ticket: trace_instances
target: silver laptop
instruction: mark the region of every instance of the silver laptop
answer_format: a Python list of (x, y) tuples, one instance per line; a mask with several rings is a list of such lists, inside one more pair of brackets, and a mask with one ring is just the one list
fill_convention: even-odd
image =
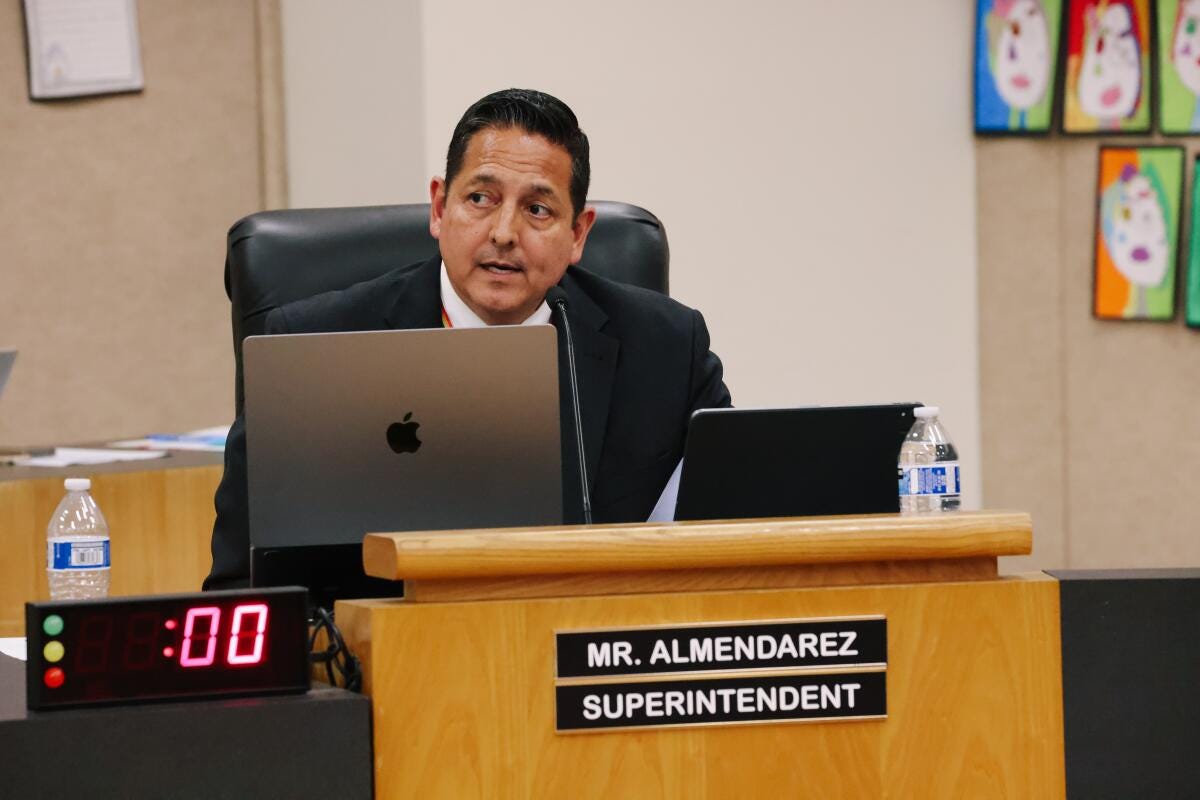
[(562, 524), (557, 339), (553, 326), (529, 326), (258, 336), (245, 339), (243, 352), (251, 546), (257, 549), (323, 545), (359, 544), (367, 532)]

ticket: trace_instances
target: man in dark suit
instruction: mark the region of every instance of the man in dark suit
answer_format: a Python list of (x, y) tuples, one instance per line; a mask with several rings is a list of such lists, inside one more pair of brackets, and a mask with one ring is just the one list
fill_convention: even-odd
[[(709, 335), (701, 314), (657, 293), (613, 282), (569, 265), (579, 262), (596, 212), (585, 204), (590, 174), (588, 141), (568, 106), (541, 92), (514, 89), (490, 94), (469, 108), (455, 129), (448, 152), (445, 178), (432, 179), (430, 231), (439, 241), (439, 255), (429, 261), (399, 268), (371, 281), (276, 308), (266, 320), (267, 334), (549, 323), (553, 317), (544, 297), (551, 287), (560, 286), (566, 294), (576, 354), (583, 435), (595, 522), (645, 521), (682, 454), (688, 421), (693, 410), (730, 405), (719, 359), (709, 350)], [(244, 586), (250, 575), (244, 418), (238, 416), (227, 442), (224, 476), (216, 494), (217, 519), (212, 541), (213, 567), (205, 589)], [(560, 418), (562, 422), (563, 506), (567, 523), (582, 521), (578, 456), (564, 339), (559, 328)]]

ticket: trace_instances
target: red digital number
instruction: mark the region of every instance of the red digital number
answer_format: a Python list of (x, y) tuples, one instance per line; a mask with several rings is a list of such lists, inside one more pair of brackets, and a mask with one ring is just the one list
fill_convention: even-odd
[[(218, 607), (199, 607), (188, 609), (185, 622), (183, 643), (180, 652), (180, 666), (185, 668), (211, 666), (215, 659), (221, 611)], [(196, 622), (200, 617), (209, 619), (207, 632), (200, 636), (195, 630)], [(203, 641), (204, 656), (193, 655), (193, 644), (198, 641)]]
[(109, 616), (94, 615), (84, 618), (81, 628), (75, 662), (75, 672), (82, 674), (99, 672), (107, 670), (113, 623)]
[[(264, 638), (268, 616), (268, 606), (260, 603), (237, 606), (234, 610), (227, 656), (227, 662), (231, 665), (256, 664), (262, 661)], [(253, 647), (249, 653), (240, 653), (242, 640), (253, 637)], [(254, 627), (249, 630), (243, 631), (244, 621), (249, 617), (256, 617)]]
[(143, 669), (151, 666), (157, 651), (157, 638), (159, 614), (155, 612), (140, 612), (130, 617), (124, 650), (122, 655), (124, 666), (128, 669)]

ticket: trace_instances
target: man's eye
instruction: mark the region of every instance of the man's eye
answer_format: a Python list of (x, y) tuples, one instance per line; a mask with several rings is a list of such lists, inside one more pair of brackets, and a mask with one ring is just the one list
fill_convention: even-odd
[(529, 208), (530, 212), (536, 217), (540, 218), (549, 216), (550, 211), (548, 207), (541, 204), (532, 204)]
[(468, 195), (468, 201), (479, 206), (487, 201), (487, 196), (481, 192), (473, 192)]

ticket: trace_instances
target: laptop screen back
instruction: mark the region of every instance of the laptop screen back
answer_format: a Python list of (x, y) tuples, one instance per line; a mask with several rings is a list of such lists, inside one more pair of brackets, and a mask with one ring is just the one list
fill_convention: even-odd
[[(357, 549), (368, 532), (553, 524), (562, 522), (557, 336), (550, 325), (477, 329), (389, 331), (249, 337), (244, 346), (247, 450), (251, 547), (256, 552), (349, 545)], [(266, 580), (253, 572), (260, 559), (252, 559), (252, 581)], [(294, 554), (276, 562), (299, 564)]]

